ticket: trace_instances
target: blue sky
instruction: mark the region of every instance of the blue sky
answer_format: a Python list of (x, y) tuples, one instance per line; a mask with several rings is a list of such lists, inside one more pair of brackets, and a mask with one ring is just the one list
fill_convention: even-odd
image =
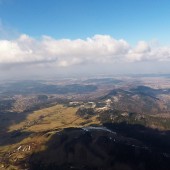
[(70, 39), (91, 37), (96, 34), (108, 34), (116, 38), (123, 38), (132, 43), (142, 40), (150, 41), (151, 40), (158, 40), (162, 43), (169, 43), (170, 35), (170, 0), (47, 0), (1, 0), (0, 11), (0, 16), (2, 23), (22, 33), (24, 33), (34, 37), (39, 37), (42, 35), (48, 35), (57, 38), (70, 38)]
[(0, 0), (0, 71), (5, 75), (13, 76), (13, 74), (20, 75), (50, 74), (61, 73), (69, 74), (76, 73), (116, 73), (170, 73), (170, 0)]

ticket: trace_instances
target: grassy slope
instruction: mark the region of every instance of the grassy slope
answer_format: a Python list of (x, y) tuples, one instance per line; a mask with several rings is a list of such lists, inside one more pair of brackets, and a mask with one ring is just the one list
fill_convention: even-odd
[[(5, 133), (11, 133), (17, 131), (24, 133), (29, 133), (30, 135), (12, 144), (4, 145), (0, 146), (0, 163), (0, 169), (17, 169), (19, 162), (21, 162), (29, 155), (33, 152), (34, 152), (45, 149), (45, 148), (44, 144), (48, 141), (55, 132), (64, 129), (62, 128), (72, 127), (76, 127), (87, 126), (91, 124), (99, 124), (99, 120), (98, 122), (96, 115), (89, 120), (88, 121), (84, 119), (77, 116), (76, 114), (77, 108), (67, 107), (62, 106), (64, 105), (57, 105), (52, 107), (51, 107), (32, 112), (32, 113), (27, 114), (26, 118), (18, 123), (17, 124), (17, 119), (21, 120), (20, 116), (25, 113), (22, 113), (19, 114), (15, 117), (16, 123), (15, 122), (10, 126), (8, 128), (8, 132)], [(18, 148), (22, 145), (22, 149), (18, 151), (17, 148)], [(28, 150), (28, 149), (30, 145), (30, 150)], [(24, 147), (26, 149), (23, 151)], [(10, 165), (10, 166), (6, 166), (6, 165)], [(12, 163), (13, 166), (11, 166)]]
[[(7, 144), (3, 145), (0, 145), (0, 169), (20, 169), (19, 165), (22, 164), (23, 160), (32, 153), (45, 149), (45, 143), (50, 140), (53, 135), (56, 131), (60, 131), (64, 128), (73, 127), (77, 127), (88, 126), (92, 124), (100, 124), (98, 117), (94, 115), (88, 119), (83, 119), (83, 117), (79, 117), (76, 113), (78, 108), (72, 107), (66, 107), (62, 105), (56, 105), (51, 107), (35, 111), (28, 113), (23, 113), (17, 114), (12, 118), (15, 120), (11, 125), (9, 121), (9, 125), (6, 129), (6, 132), (4, 130), (0, 133), (6, 133), (7, 140), (11, 140), (12, 143)], [(158, 116), (146, 115), (144, 117), (140, 118), (135, 114), (131, 116), (125, 116), (120, 113), (114, 113), (115, 119), (110, 121), (113, 122), (120, 122), (125, 121), (131, 124), (141, 124), (162, 129), (170, 129), (170, 117), (162, 118)], [(17, 136), (13, 138), (11, 138), (7, 135), (16, 132), (29, 133), (25, 137), (21, 138)], [(102, 114), (103, 120), (107, 120), (108, 113)], [(18, 151), (17, 150), (20, 146), (23, 148)], [(1, 125), (3, 129), (3, 124), (1, 124)], [(0, 139), (0, 143), (3, 139)], [(110, 118), (108, 117), (108, 122)], [(23, 114), (25, 114), (24, 118)], [(28, 149), (30, 146), (30, 150)]]

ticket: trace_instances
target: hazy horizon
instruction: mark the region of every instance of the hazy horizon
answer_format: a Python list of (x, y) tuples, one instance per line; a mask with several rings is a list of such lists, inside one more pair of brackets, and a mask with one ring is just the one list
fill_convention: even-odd
[(108, 0), (107, 2), (94, 0), (92, 3), (90, 0), (84, 1), (75, 0), (69, 1), (55, 1), (53, 0), (49, 2), (37, 0), (37, 1), (30, 0), (29, 2), (13, 0), (0, 0), (0, 65), (1, 79), (29, 79), (32, 77), (43, 77), (66, 76), (70, 77), (73, 76), (107, 74), (170, 74), (170, 43), (169, 39), (170, 31), (170, 24), (168, 21), (170, 14), (169, 10), (170, 4), (168, 0), (160, 1), (147, 1), (137, 2), (133, 0), (124, 2), (123, 0), (117, 1)]

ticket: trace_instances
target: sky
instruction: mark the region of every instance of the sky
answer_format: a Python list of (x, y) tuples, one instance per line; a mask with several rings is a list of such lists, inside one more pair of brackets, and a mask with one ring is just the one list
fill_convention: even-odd
[(76, 74), (124, 74), (129, 73), (133, 74), (144, 73), (170, 73), (170, 18), (170, 0), (47, 0), (0, 0), (0, 77), (16, 77), (39, 76), (46, 75), (46, 76), (63, 74), (67, 75)]

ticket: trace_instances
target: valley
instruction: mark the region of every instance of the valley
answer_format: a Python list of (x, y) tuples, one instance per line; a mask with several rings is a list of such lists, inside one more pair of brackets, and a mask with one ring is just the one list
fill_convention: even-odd
[[(34, 82), (30, 81), (1, 83), (0, 98), (0, 169), (4, 170), (37, 169), (52, 169), (80, 169), (120, 169), (121, 166), (124, 170), (135, 169), (147, 170), (152, 169), (163, 169), (168, 170), (170, 157), (169, 143), (170, 123), (170, 88), (168, 85), (170, 79), (166, 77), (145, 77), (137, 78), (133, 77), (95, 78), (90, 78), (62, 80), (40, 81)], [(119, 159), (127, 154), (131, 155), (126, 161)], [(158, 162), (151, 168), (152, 161)], [(89, 160), (93, 160), (92, 165)], [(136, 158), (136, 162), (132, 161)]]

